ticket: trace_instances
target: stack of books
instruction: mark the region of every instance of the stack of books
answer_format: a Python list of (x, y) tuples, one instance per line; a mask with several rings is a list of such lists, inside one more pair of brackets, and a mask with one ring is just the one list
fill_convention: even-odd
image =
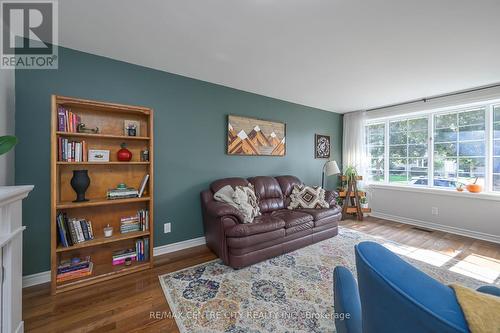
[(113, 252), (112, 257), (112, 266), (124, 264), (126, 259), (130, 257), (130, 260), (135, 261), (137, 260), (137, 254), (135, 250), (133, 249), (129, 249), (125, 250), (122, 250)]
[(69, 162), (88, 162), (88, 150), (86, 141), (84, 140), (80, 142), (74, 141), (70, 141), (66, 138), (58, 137), (58, 161)]
[(91, 221), (87, 221), (86, 219), (68, 218), (65, 213), (59, 212), (56, 218), (58, 232), (60, 244), (64, 247), (67, 247), (90, 240), (94, 239), (94, 235)]
[(63, 106), (59, 106), (58, 111), (58, 131), (65, 132), (69, 132), (76, 133), (77, 131), (78, 124), (80, 124), (81, 120), (80, 116), (77, 115), (72, 112), (68, 109), (64, 108)]
[(121, 218), (120, 223), (120, 229), (121, 233), (125, 233), (139, 231), (145, 231), (149, 229), (149, 213), (148, 209), (142, 209), (137, 212), (137, 215), (126, 217)]
[(130, 258), (131, 261), (149, 261), (149, 238), (145, 237), (146, 238), (136, 240), (135, 245), (135, 249), (132, 248), (113, 252), (112, 257), (112, 265), (114, 266), (124, 264), (127, 258)]
[(138, 214), (134, 216), (126, 217), (121, 218), (120, 223), (120, 232), (122, 233), (126, 233), (140, 231), (141, 229), (140, 223)]
[(57, 282), (61, 282), (75, 279), (90, 275), (92, 274), (93, 266), (90, 256), (88, 256), (83, 259), (77, 260), (75, 261), (71, 260), (61, 261), (61, 262), (57, 269), (57, 273), (56, 278)]
[(133, 188), (126, 188), (122, 189), (109, 189), (107, 192), (107, 198), (113, 200), (111, 199), (116, 199), (133, 198), (138, 197), (138, 190), (137, 190)]

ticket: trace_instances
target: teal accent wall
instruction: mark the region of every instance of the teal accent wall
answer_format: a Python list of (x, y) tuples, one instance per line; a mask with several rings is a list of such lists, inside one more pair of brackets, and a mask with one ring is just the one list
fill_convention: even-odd
[[(223, 177), (294, 174), (309, 184), (320, 184), (323, 161), (314, 158), (314, 133), (332, 135), (332, 158), (341, 162), (342, 115), (291, 103), (131, 64), (66, 48), (59, 48), (59, 70), (17, 70), (15, 79), (16, 93), (16, 134), (19, 138), (15, 159), (15, 171), (16, 184), (34, 184), (35, 188), (23, 205), (23, 222), (27, 227), (24, 237), (24, 275), (50, 270), (50, 98), (52, 94), (151, 107), (155, 112), (155, 247), (203, 236), (203, 231), (199, 195), (212, 181)], [(225, 154), (227, 117), (228, 113), (286, 122), (287, 128), (287, 153), (285, 157), (255, 157), (229, 156)], [(164, 235), (162, 224), (168, 221), (172, 223), (172, 232)], [(335, 187), (335, 179), (331, 177), (329, 185)]]

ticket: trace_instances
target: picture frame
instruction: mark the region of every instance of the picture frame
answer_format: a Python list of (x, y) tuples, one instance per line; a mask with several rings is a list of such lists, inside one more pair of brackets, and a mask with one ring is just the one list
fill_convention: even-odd
[(282, 157), (286, 155), (286, 124), (282, 122), (248, 117), (235, 115), (228, 115), (227, 120), (227, 138), (226, 153), (230, 155), (255, 156), (277, 156)]
[[(132, 120), (124, 120), (124, 135), (127, 136), (140, 136), (140, 121)], [(134, 128), (136, 130), (131, 131), (130, 128)], [(131, 134), (133, 133), (134, 135)]]
[(320, 159), (329, 159), (331, 154), (331, 139), (329, 135), (315, 134), (315, 158)]
[(108, 150), (101, 150), (89, 149), (88, 152), (88, 161), (91, 162), (109, 162), (110, 151)]

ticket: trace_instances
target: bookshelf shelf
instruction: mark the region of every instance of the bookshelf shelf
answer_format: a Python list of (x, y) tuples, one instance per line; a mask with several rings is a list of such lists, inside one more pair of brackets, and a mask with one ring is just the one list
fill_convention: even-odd
[(131, 232), (122, 234), (117, 234), (113, 236), (108, 238), (100, 237), (81, 243), (68, 247), (63, 247), (60, 245), (57, 247), (56, 252), (61, 252), (72, 251), (88, 247), (99, 246), (105, 244), (129, 239), (138, 238), (150, 235), (149, 231), (139, 231), (135, 232)]
[(90, 165), (88, 166), (95, 165), (99, 165), (103, 166), (110, 165), (148, 165), (151, 163), (149, 162), (113, 162), (115, 161), (107, 162), (63, 162), (59, 161), (55, 164), (64, 166), (69, 165), (69, 166), (76, 165)]
[(55, 293), (59, 293), (94, 284), (100, 282), (105, 281), (125, 275), (148, 269), (152, 267), (152, 261), (146, 262), (133, 262), (130, 266), (126, 266), (122, 265), (114, 266), (111, 264), (105, 264), (95, 265), (92, 275), (69, 281), (60, 282), (57, 289)]
[[(101, 102), (53, 95), (51, 111), (51, 289), (54, 294), (90, 285), (153, 267), (154, 165), (153, 109), (144, 107)], [(81, 149), (109, 150), (110, 162), (73, 162), (59, 161), (60, 155), (59, 145), (63, 138), (76, 143), (85, 141)], [(91, 275), (80, 277), (65, 281), (57, 281), (58, 266), (64, 261), (89, 257), (93, 265)], [(124, 183), (129, 187), (139, 189), (146, 175), (150, 175), (142, 197), (108, 200), (106, 196), (109, 189), (116, 188), (118, 184)], [(74, 170), (88, 170), (90, 185), (86, 192), (87, 202), (73, 202), (76, 196), (71, 184)], [(129, 266), (122, 265), (112, 266), (113, 257), (117, 252), (130, 249), (142, 249), (147, 247), (149, 242), (149, 249), (144, 255), (145, 261), (135, 261)], [(148, 223), (147, 231), (137, 231), (120, 234), (121, 220), (147, 211), (148, 218), (140, 223)], [(94, 238), (68, 247), (63, 247), (61, 239), (74, 238), (74, 229), (80, 229), (80, 238), (84, 227), (90, 220)], [(60, 129), (75, 128), (78, 122), (84, 123), (89, 128), (99, 127), (100, 134), (67, 132)], [(122, 143), (126, 143), (127, 148), (133, 154), (130, 162), (119, 162), (116, 157)], [(136, 123), (138, 136), (124, 136), (125, 124)], [(113, 226), (113, 237), (104, 238), (104, 227)], [(143, 150), (149, 150), (149, 161), (139, 161)], [(84, 231), (84, 238), (89, 238), (89, 232)], [(82, 228), (73, 221), (81, 221)]]
[(131, 140), (150, 140), (150, 137), (130, 136), (121, 135), (101, 134), (82, 133), (74, 132), (64, 132), (58, 131), (57, 130), (56, 135), (66, 137), (77, 137), (88, 138), (109, 139)]
[(152, 199), (149, 197), (142, 197), (138, 198), (116, 199), (111, 200), (109, 199), (92, 199), (88, 201), (84, 202), (75, 202), (67, 201), (58, 203), (56, 207), (58, 209), (68, 209), (75, 208), (90, 207), (110, 205), (126, 204), (136, 202), (142, 202), (149, 201)]

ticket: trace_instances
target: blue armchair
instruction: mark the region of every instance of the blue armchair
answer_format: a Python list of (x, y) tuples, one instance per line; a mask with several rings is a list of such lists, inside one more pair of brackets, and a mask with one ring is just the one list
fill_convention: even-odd
[[(337, 316), (334, 322), (338, 333), (394, 333), (398, 332), (415, 333), (438, 332), (442, 333), (453, 332), (469, 332), (463, 313), (451, 288), (435, 280), (406, 262), (381, 245), (373, 242), (363, 242), (355, 246), (356, 262), (358, 281), (357, 285), (353, 276), (349, 270), (343, 267), (336, 267), (334, 271), (334, 305), (336, 314), (344, 314), (344, 318)], [(500, 289), (488, 285), (477, 290), (491, 294), (500, 295)]]

